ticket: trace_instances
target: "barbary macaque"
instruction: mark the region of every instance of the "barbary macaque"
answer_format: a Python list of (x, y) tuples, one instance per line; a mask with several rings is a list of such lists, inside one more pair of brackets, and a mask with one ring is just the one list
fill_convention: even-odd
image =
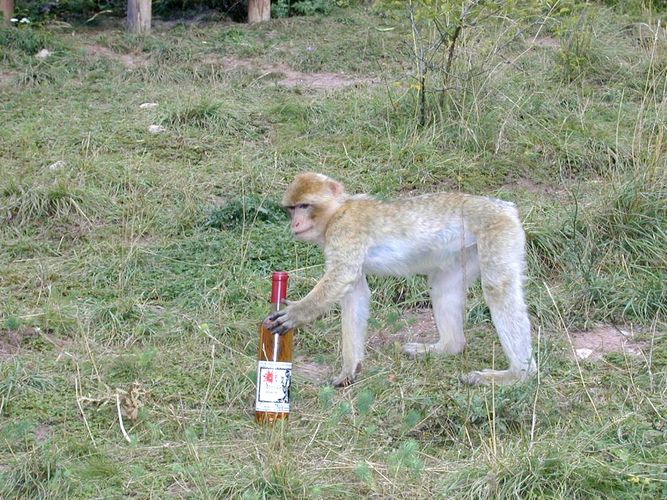
[(351, 384), (360, 370), (364, 354), (370, 298), (366, 275), (405, 276), (424, 273), (428, 278), (433, 311), (439, 337), (435, 343), (406, 343), (402, 349), (406, 354), (416, 356), (431, 352), (457, 354), (465, 347), (464, 329), (466, 289), (480, 276), (483, 293), (509, 364), (509, 369), (473, 371), (462, 378), (469, 384), (504, 384), (526, 379), (536, 371), (531, 344), (531, 328), (523, 293), (523, 274), (525, 266), (525, 236), (514, 204), (496, 199), (459, 193), (430, 194), (388, 202), (363, 195), (347, 195), (342, 184), (322, 174), (304, 173), (297, 176), (286, 191), (282, 202), (291, 215), (291, 229), (296, 239), (321, 245), (325, 256), (325, 274), (302, 300), (288, 302), (286, 307), (270, 315), (264, 322), (273, 333), (279, 334), (313, 321), (337, 303), (341, 303), (343, 369), (333, 382), (336, 387)]

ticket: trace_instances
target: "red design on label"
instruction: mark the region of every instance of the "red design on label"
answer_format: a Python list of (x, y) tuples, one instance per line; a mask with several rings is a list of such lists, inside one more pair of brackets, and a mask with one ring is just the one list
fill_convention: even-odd
[(264, 376), (264, 378), (265, 382), (269, 383), (273, 383), (274, 380), (274, 376), (273, 371), (267, 371)]

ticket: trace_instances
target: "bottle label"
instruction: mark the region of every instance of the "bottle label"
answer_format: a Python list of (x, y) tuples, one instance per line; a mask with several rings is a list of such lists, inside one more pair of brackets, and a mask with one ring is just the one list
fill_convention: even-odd
[(256, 411), (273, 412), (289, 412), (289, 392), (291, 381), (292, 362), (258, 361), (256, 404)]

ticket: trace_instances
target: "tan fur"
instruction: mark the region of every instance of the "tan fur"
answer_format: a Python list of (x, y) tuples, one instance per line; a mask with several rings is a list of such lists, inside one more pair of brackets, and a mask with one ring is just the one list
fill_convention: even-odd
[(342, 304), (343, 338), (343, 370), (333, 383), (345, 386), (354, 380), (363, 359), (370, 296), (364, 275), (371, 274), (404, 276), (424, 273), (429, 279), (436, 323), (441, 338), (435, 344), (406, 344), (404, 351), (411, 356), (431, 352), (460, 353), (464, 346), (463, 325), (466, 288), (481, 274), (483, 290), (502, 344), (511, 366), (505, 371), (486, 370), (469, 374), (465, 380), (471, 383), (507, 383), (527, 377), (536, 370), (531, 350), (530, 326), (522, 290), (525, 236), (514, 205), (500, 200), (458, 193), (433, 194), (389, 202), (346, 194), (341, 184), (321, 174), (306, 173), (298, 175), (288, 188), (283, 200), (292, 217), (292, 229), (298, 239), (314, 242), (322, 246), (326, 260), (326, 272), (309, 294), (267, 319), (267, 325), (277, 332), (309, 323), (338, 303)]

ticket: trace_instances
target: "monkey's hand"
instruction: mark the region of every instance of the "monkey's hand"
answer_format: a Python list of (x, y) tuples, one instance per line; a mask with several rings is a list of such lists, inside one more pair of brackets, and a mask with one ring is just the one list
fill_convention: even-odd
[(287, 301), (282, 302), (288, 306), (283, 309), (274, 312), (267, 317), (264, 321), (264, 326), (270, 330), (273, 334), (284, 335), (290, 330), (304, 323), (299, 318), (297, 302)]

